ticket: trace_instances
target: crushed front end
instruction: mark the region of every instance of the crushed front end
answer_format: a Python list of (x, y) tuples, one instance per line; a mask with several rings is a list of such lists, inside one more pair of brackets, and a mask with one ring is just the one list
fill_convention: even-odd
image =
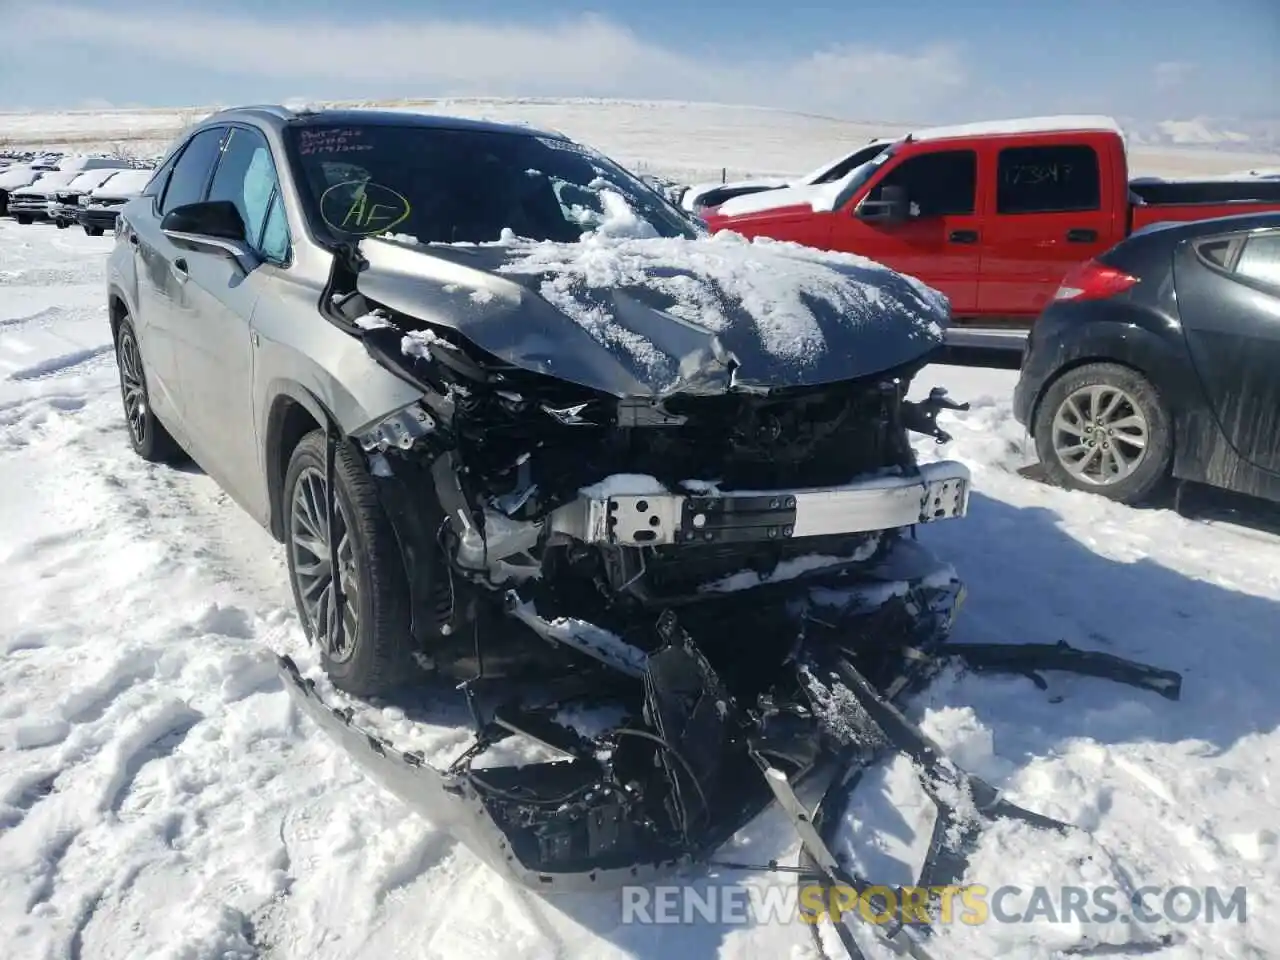
[[(491, 865), (518, 881), (544, 890), (615, 885), (666, 873), (704, 859), (775, 798), (760, 761), (794, 780), (812, 772), (841, 750), (842, 721), (812, 670), (816, 652), (842, 652), (878, 683), (897, 683), (905, 650), (925, 654), (945, 638), (962, 589), (953, 571), (914, 540), (916, 526), (965, 516), (970, 474), (959, 462), (916, 463), (908, 431), (937, 434), (935, 416), (951, 403), (939, 392), (921, 404), (906, 401), (907, 390), (925, 359), (873, 376), (824, 385), (640, 399), (613, 396), (508, 365), (463, 341), (357, 299), (353, 306), (368, 349), (422, 388), (422, 401), (362, 430), (356, 437), (400, 538), (411, 590), (415, 640), (426, 677), (458, 683), (474, 719), (475, 742), (444, 770), (357, 725), (286, 660), (286, 674), (310, 714), (374, 767), (394, 791), (466, 840)], [(493, 766), (492, 748), (515, 739), (536, 745), (537, 761)], [(586, 731), (565, 717), (603, 706), (614, 711), (614, 722)]]

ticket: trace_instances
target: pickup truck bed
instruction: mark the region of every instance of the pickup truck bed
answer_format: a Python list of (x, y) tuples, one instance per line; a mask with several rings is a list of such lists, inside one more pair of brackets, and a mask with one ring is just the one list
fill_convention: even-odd
[(1161, 222), (1200, 220), (1280, 209), (1280, 180), (1180, 182), (1130, 178), (1123, 133), (1106, 117), (1059, 117), (932, 129), (883, 144), (865, 161), (834, 182), (796, 185), (732, 199), (702, 214), (710, 228), (803, 243), (817, 248), (863, 255), (930, 284), (951, 298), (954, 323), (949, 339), (956, 345), (1020, 349), (1027, 329), (1054, 294), (1063, 276), (1079, 262), (1098, 256), (1136, 230)]

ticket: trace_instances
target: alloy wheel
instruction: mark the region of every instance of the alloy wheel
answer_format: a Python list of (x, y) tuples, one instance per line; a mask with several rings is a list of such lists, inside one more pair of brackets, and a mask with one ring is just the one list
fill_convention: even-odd
[[(353, 547), (346, 517), (339, 500), (335, 505), (334, 530), (330, 532), (327, 513), (327, 486), (323, 472), (315, 467), (306, 467), (299, 473), (293, 492), (289, 535), (295, 581), (310, 635), (332, 662), (341, 663), (350, 659), (354, 652), (358, 626), (358, 591)], [(343, 598), (341, 618), (337, 615), (330, 547), (334, 535), (337, 539), (338, 580)]]
[(120, 335), (118, 358), (123, 403), (129, 428), (135, 444), (140, 446), (145, 440), (148, 410), (147, 394), (140, 356), (132, 332), (126, 328)]
[(1052, 443), (1054, 454), (1067, 471), (1082, 482), (1097, 486), (1108, 486), (1128, 478), (1146, 458), (1149, 435), (1148, 420), (1141, 407), (1128, 392), (1111, 385), (1095, 384), (1079, 388), (1065, 398), (1054, 418)]

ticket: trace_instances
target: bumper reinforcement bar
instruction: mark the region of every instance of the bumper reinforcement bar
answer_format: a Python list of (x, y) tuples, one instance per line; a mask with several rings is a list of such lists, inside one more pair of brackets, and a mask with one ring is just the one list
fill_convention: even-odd
[(752, 542), (878, 531), (961, 517), (967, 513), (971, 478), (967, 467), (951, 460), (921, 465), (918, 475), (906, 477), (878, 477), (842, 486), (773, 491), (735, 491), (699, 496), (670, 493), (583, 496), (555, 510), (549, 521), (552, 530), (585, 542), (638, 546), (655, 546), (694, 543)]

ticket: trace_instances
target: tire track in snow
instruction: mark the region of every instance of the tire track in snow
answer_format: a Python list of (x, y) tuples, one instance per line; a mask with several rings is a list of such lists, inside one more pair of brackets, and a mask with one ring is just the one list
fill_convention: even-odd
[(113, 347), (109, 344), (83, 349), (44, 359), (27, 367), (17, 369), (9, 373), (7, 379), (17, 382), (41, 379), (62, 374), (72, 369), (89, 363), (113, 352)]

